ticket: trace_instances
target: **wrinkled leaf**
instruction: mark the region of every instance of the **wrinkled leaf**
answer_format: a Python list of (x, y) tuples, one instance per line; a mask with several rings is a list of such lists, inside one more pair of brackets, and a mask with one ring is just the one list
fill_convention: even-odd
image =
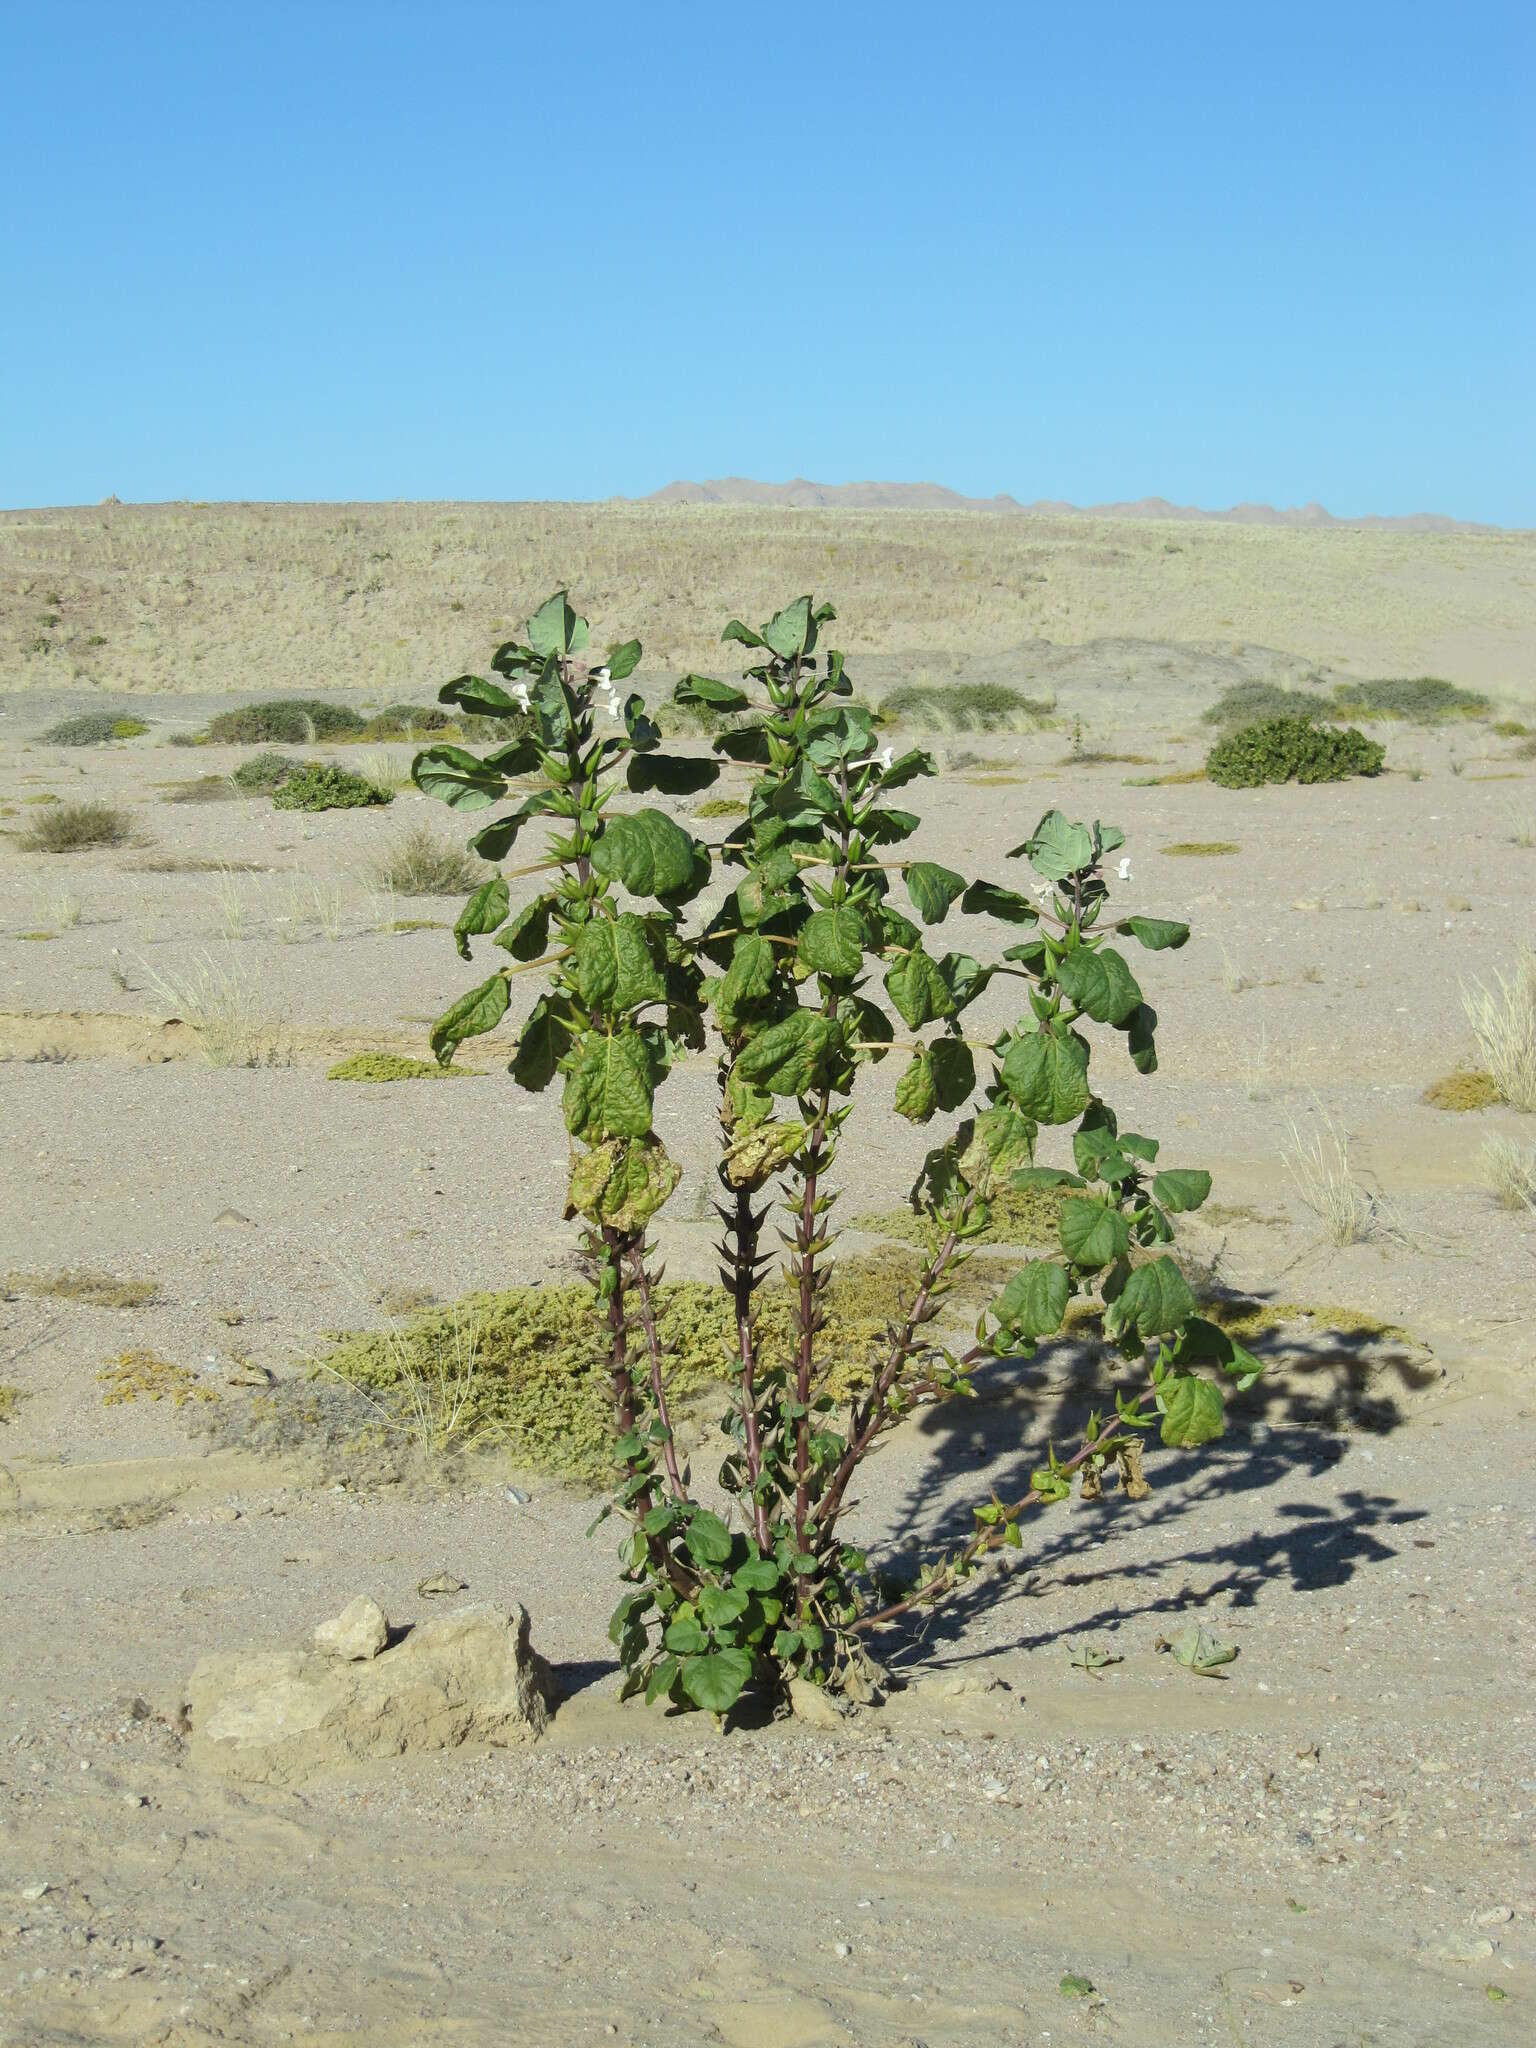
[(834, 978), (851, 979), (858, 974), (863, 963), (863, 927), (857, 912), (845, 906), (814, 911), (802, 927), (798, 939), (798, 955), (803, 965), (811, 971)]
[(590, 1032), (578, 1040), (567, 1062), (562, 1107), (567, 1129), (577, 1137), (643, 1137), (649, 1132), (652, 1118), (653, 1071), (650, 1050), (637, 1032), (626, 1029), (612, 1033)]
[(1062, 1202), (1059, 1220), (1059, 1232), (1063, 1250), (1074, 1265), (1087, 1269), (1101, 1268), (1128, 1252), (1130, 1240), (1129, 1227), (1123, 1213), (1100, 1202), (1072, 1197)]
[(1063, 955), (1057, 967), (1057, 981), (1075, 1006), (1097, 1021), (1119, 1026), (1125, 1024), (1142, 1003), (1142, 992), (1121, 955), (1108, 948), (1094, 951), (1082, 946)]
[(1192, 1623), (1187, 1625), (1173, 1638), (1159, 1638), (1156, 1648), (1171, 1652), (1175, 1661), (1198, 1675), (1212, 1675), (1221, 1667), (1234, 1661), (1238, 1653), (1237, 1646), (1221, 1642), (1201, 1626)]
[(915, 945), (892, 965), (885, 977), (885, 987), (895, 1007), (909, 1028), (918, 1029), (929, 1023), (955, 1015), (954, 1000), (938, 966), (920, 945)]
[(1060, 1330), (1072, 1290), (1066, 1270), (1056, 1261), (1033, 1260), (1014, 1273), (990, 1310), (1003, 1331), (1031, 1340), (1053, 1335)]
[(468, 937), (494, 932), (508, 915), (508, 885), (502, 877), (497, 876), (481, 885), (472, 893), (453, 928), (455, 944), (461, 958), (471, 959)]
[(915, 861), (908, 864), (904, 872), (904, 878), (909, 896), (925, 924), (932, 925), (942, 922), (952, 904), (966, 892), (965, 878), (952, 870), (932, 862)]
[(702, 854), (707, 877), (707, 855), (682, 828), (660, 811), (645, 809), (609, 819), (590, 856), (593, 869), (604, 880), (618, 881), (635, 896), (675, 896), (695, 883), (697, 862)]
[(1132, 1270), (1122, 1289), (1105, 1311), (1104, 1328), (1112, 1342), (1133, 1331), (1143, 1342), (1175, 1332), (1195, 1310), (1194, 1298), (1180, 1270), (1171, 1258), (1162, 1256)]
[(824, 1078), (828, 1065), (841, 1050), (841, 1032), (836, 1022), (814, 1011), (802, 1009), (764, 1029), (745, 1046), (735, 1060), (734, 1073), (743, 1080), (778, 1096), (808, 1094)]
[(658, 1139), (648, 1138), (639, 1141), (611, 1140), (595, 1145), (572, 1161), (566, 1216), (581, 1215), (596, 1225), (626, 1232), (641, 1230), (668, 1199), (681, 1177), (681, 1169), (668, 1155)]
[(1083, 824), (1069, 822), (1061, 811), (1052, 809), (1043, 816), (1030, 839), (1009, 853), (1010, 858), (1023, 854), (1037, 873), (1045, 880), (1059, 882), (1091, 866), (1094, 858), (1092, 835)]
[(460, 998), (432, 1026), (430, 1034), (431, 1047), (440, 1065), (446, 1066), (450, 1063), (455, 1049), (464, 1039), (491, 1031), (505, 1014), (509, 1003), (508, 984), (504, 974), (498, 973)]
[(459, 747), (445, 743), (439, 743), (416, 754), (412, 764), (412, 779), (418, 789), (454, 808), (465, 810), (483, 809), (502, 799), (507, 794), (505, 781), (499, 772), (486, 766), (479, 758)]
[(575, 965), (581, 1002), (589, 1009), (612, 1014), (629, 1011), (646, 1002), (663, 1000), (665, 993), (664, 981), (653, 957), (645, 923), (631, 912), (611, 919), (595, 915), (582, 928), (575, 945)]
[(1195, 1374), (1169, 1374), (1160, 1384), (1157, 1397), (1163, 1416), (1160, 1433), (1162, 1442), (1171, 1447), (1194, 1447), (1219, 1437), (1224, 1431), (1224, 1403), (1220, 1388), (1210, 1380)]
[(1020, 1111), (1038, 1123), (1058, 1125), (1080, 1117), (1089, 1100), (1087, 1049), (1075, 1034), (1044, 1029), (1018, 1037), (1010, 1045), (1001, 1070), (1002, 1080)]
[(1169, 1213), (1181, 1213), (1196, 1210), (1205, 1202), (1211, 1191), (1212, 1181), (1209, 1172), (1192, 1169), (1172, 1169), (1158, 1173), (1153, 1180), (1153, 1198)]

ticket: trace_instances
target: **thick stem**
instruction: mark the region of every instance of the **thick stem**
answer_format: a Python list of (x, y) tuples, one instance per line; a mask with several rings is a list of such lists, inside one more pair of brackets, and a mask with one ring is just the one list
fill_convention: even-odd
[(799, 1324), (796, 1370), (796, 1401), (800, 1412), (796, 1419), (795, 1446), (796, 1498), (796, 1529), (799, 1548), (803, 1550), (809, 1507), (809, 1407), (814, 1359), (816, 1319), (815, 1239), (817, 1231), (816, 1204), (822, 1133), (828, 1099), (824, 1091), (820, 1114), (806, 1153), (797, 1236), (799, 1292), (798, 1312)]
[(736, 1190), (731, 1260), (733, 1302), (737, 1329), (738, 1385), (752, 1502), (752, 1518), (759, 1545), (766, 1553), (772, 1546), (767, 1504), (759, 1491), (763, 1461), (755, 1384), (756, 1352), (752, 1321), (752, 1306), (757, 1277), (757, 1252), (760, 1218), (753, 1208), (749, 1190)]
[(663, 1458), (673, 1496), (678, 1500), (685, 1499), (685, 1490), (679, 1473), (662, 1373), (662, 1351), (651, 1289), (651, 1278), (645, 1267), (643, 1237), (629, 1240), (628, 1255), (634, 1287), (640, 1302), (640, 1318), (647, 1342), (652, 1392), (658, 1419), (666, 1433), (663, 1443)]

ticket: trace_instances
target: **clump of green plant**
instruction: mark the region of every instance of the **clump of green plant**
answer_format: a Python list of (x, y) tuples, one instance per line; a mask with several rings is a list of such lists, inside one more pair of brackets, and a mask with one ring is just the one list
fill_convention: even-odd
[(138, 718), (105, 712), (90, 712), (63, 719), (41, 734), (43, 743), (66, 746), (83, 746), (99, 744), (141, 736), (150, 730), (148, 723)]
[(1448, 1111), (1460, 1113), (1480, 1111), (1496, 1104), (1501, 1099), (1491, 1074), (1481, 1070), (1460, 1070), (1455, 1073), (1438, 1078), (1426, 1087), (1421, 1098), (1427, 1105)]
[(1229, 733), (1214, 746), (1206, 760), (1206, 779), (1223, 787), (1242, 788), (1292, 781), (1308, 784), (1379, 774), (1385, 750), (1352, 727), (1341, 732), (1314, 724), (1309, 718), (1280, 717)]
[(143, 1347), (124, 1351), (96, 1376), (106, 1389), (102, 1399), (105, 1406), (121, 1405), (140, 1399), (155, 1401), (168, 1398), (180, 1409), (190, 1402), (205, 1404), (218, 1402), (219, 1394), (188, 1368)]
[(747, 804), (737, 797), (722, 796), (704, 801), (695, 808), (693, 815), (696, 820), (706, 821), (719, 818), (744, 816), (747, 811)]
[(70, 1301), (88, 1306), (118, 1309), (135, 1309), (153, 1304), (160, 1299), (158, 1285), (152, 1281), (125, 1280), (109, 1273), (82, 1269), (65, 1269), (53, 1274), (12, 1273), (6, 1279), (8, 1293), (23, 1293), (36, 1297)]
[(1536, 1211), (1536, 1149), (1520, 1145), (1500, 1133), (1486, 1140), (1482, 1149), (1480, 1164), (1484, 1181), (1500, 1206), (1513, 1211)]
[(963, 732), (1034, 731), (1049, 720), (1055, 709), (1055, 698), (1031, 698), (1011, 686), (999, 683), (955, 682), (940, 684), (914, 682), (900, 686), (882, 699), (879, 708), (882, 718), (933, 732)]
[(1205, 722), (1227, 727), (1239, 727), (1283, 717), (1322, 720), (1330, 716), (1331, 701), (1318, 693), (1292, 689), (1271, 681), (1249, 681), (1228, 687), (1202, 715)]
[(21, 835), (21, 843), (27, 850), (57, 854), (126, 844), (131, 834), (131, 825), (126, 813), (108, 803), (87, 800), (74, 802), (64, 801), (41, 810)]
[(1427, 677), (1391, 678), (1338, 684), (1333, 694), (1333, 716), (1400, 720), (1422, 724), (1438, 724), (1450, 719), (1486, 718), (1493, 708), (1485, 695), (1456, 686), (1441, 678)]
[[(746, 815), (720, 849), (741, 880), (700, 932), (685, 917), (710, 876), (710, 852), (658, 808), (620, 809), (620, 796), (692, 788), (696, 763), (669, 756), (639, 694), (620, 695), (641, 654), (631, 640), (592, 660), (587, 625), (558, 591), (491, 662), (507, 685), (460, 676), (440, 696), (480, 715), (529, 714), (534, 730), (484, 758), (441, 744), (416, 757), (417, 786), (463, 810), (487, 809), (507, 797), (507, 777), (537, 770), (540, 784), (469, 842), (484, 859), (503, 860), (530, 818), (551, 821), (538, 896), (513, 913), (505, 874), (475, 890), (454, 928), (461, 953), (486, 936), (511, 958), (457, 1001), (431, 1029), (439, 1060), (506, 1017), (519, 974), (543, 972), (509, 1071), (535, 1092), (559, 1077), (572, 1154), (565, 1213), (580, 1220), (610, 1405), (626, 1589), (610, 1625), (630, 1691), (726, 1714), (747, 1686), (851, 1680), (873, 1632), (956, 1593), (1002, 1548), (1023, 1546), (1022, 1517), (1069, 1494), (1075, 1476), (1138, 1468), (1143, 1434), (1191, 1447), (1222, 1432), (1225, 1380), (1247, 1387), (1259, 1363), (1206, 1318), (1170, 1250), (1176, 1217), (1207, 1199), (1207, 1173), (1158, 1167), (1158, 1141), (1121, 1128), (1089, 1078), (1092, 1028), (1106, 1028), (1141, 1073), (1155, 1070), (1155, 1016), (1114, 936), (1159, 952), (1187, 941), (1184, 923), (1111, 913), (1104, 865), (1123, 835), (1048, 811), (1022, 846), (1039, 896), (896, 852), (920, 824), (892, 798), (936, 767), (928, 753), (877, 746), (873, 713), (855, 704), (841, 653), (817, 651), (832, 608), (801, 597), (756, 630), (732, 619), (722, 638), (747, 648), (761, 724), (720, 735), (714, 751), (758, 768)], [(1019, 1498), (978, 1502), (972, 1539), (929, 1560), (916, 1587), (894, 1600), (840, 1525), (862, 1460), (913, 1408), (966, 1393), (979, 1364), (1006, 1367), (1061, 1330), (1075, 1302), (1078, 1339), (1127, 1370), (1064, 1458), (1051, 1446)], [(720, 1183), (730, 1354), (722, 1515), (700, 1503), (676, 1453), (673, 1375), (646, 1233), (681, 1177), (654, 1125), (656, 1096), (681, 1052), (703, 1048), (706, 1011), (719, 1034)], [(835, 1165), (865, 1066), (902, 1052), (896, 1111), (918, 1125), (941, 1114), (956, 1125), (928, 1154), (916, 1200), (933, 1233), (899, 1306), (867, 1353), (829, 1345)], [(1000, 1191), (1043, 1186), (1062, 1191), (1055, 1253), (1014, 1266), (962, 1352), (941, 1342), (942, 1317)], [(1003, 928), (997, 958), (929, 951), (928, 934), (956, 905)], [(1026, 1005), (1009, 1029), (968, 1036), (963, 1015), (993, 980), (1017, 980)], [(762, 1235), (777, 1194), (787, 1223), (789, 1328), (780, 1333), (765, 1313), (775, 1292)], [(1070, 1130), (1070, 1164), (1036, 1164), (1041, 1130)], [(717, 710), (748, 710), (750, 690), (698, 678)], [(903, 1030), (868, 992), (877, 976)]]
[(378, 886), (407, 896), (460, 895), (485, 878), (485, 863), (472, 859), (462, 847), (443, 841), (424, 824), (412, 825), (402, 839), (380, 856), (373, 873)]
[(421, 735), (446, 734), (457, 729), (456, 722), (451, 714), (438, 705), (420, 706), (408, 703), (397, 703), (386, 706), (363, 724), (359, 737), (368, 740), (380, 740), (415, 737)]
[(328, 1069), (326, 1079), (334, 1081), (380, 1083), (419, 1079), (459, 1078), (467, 1071), (388, 1052), (359, 1052), (346, 1057)]
[(383, 805), (392, 801), (392, 792), (331, 762), (308, 764), (285, 779), (275, 791), (272, 800), (275, 808), (313, 812)]
[(252, 795), (272, 795), (306, 765), (298, 759), (273, 750), (263, 750), (240, 764), (231, 774), (229, 780), (241, 793)]
[(1463, 993), (1464, 1008), (1485, 1068), (1500, 1101), (1526, 1113), (1536, 1112), (1536, 949), (1526, 943), (1520, 947), (1513, 974), (1507, 979), (1495, 969), (1493, 989), (1479, 983)]
[(1240, 846), (1237, 842), (1221, 841), (1200, 842), (1182, 841), (1165, 844), (1160, 850), (1163, 854), (1175, 857), (1220, 857), (1234, 855), (1240, 852)]
[(13, 1421), (21, 1402), (28, 1397), (23, 1389), (7, 1383), (0, 1383), (0, 1425), (7, 1424)]
[(358, 737), (364, 732), (365, 721), (354, 709), (313, 698), (270, 700), (216, 715), (209, 723), (206, 734), (211, 742), (224, 744), (281, 745), (307, 744)]
[(230, 778), (222, 775), (210, 774), (172, 785), (165, 790), (163, 801), (178, 804), (199, 804), (231, 800), (238, 793)]

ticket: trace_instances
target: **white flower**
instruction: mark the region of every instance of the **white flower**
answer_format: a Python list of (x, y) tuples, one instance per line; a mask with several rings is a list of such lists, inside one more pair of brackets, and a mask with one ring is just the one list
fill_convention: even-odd
[(1126, 856), (1119, 861), (1117, 869), (1118, 879), (1123, 882), (1129, 882), (1132, 878), (1132, 866), (1130, 857)]
[(605, 708), (609, 716), (616, 718), (621, 715), (622, 705), (617, 690), (610, 685), (606, 696)]
[(882, 772), (888, 771), (893, 765), (894, 754), (893, 747), (888, 744), (880, 752), (879, 759)]
[(1052, 895), (1052, 885), (1048, 882), (1041, 881), (1031, 886), (1031, 892), (1037, 899), (1044, 902)]
[(530, 710), (530, 695), (528, 685), (524, 682), (519, 682), (513, 685), (515, 695), (522, 711), (526, 713)]

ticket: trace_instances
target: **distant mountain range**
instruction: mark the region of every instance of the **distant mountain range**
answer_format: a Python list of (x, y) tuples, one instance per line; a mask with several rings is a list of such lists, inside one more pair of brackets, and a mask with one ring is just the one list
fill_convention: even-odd
[(1293, 509), (1245, 503), (1221, 511), (1176, 505), (1160, 497), (1082, 507), (1061, 500), (1040, 500), (1026, 504), (1002, 492), (992, 498), (970, 498), (936, 483), (864, 482), (824, 485), (798, 477), (780, 485), (732, 477), (702, 482), (674, 481), (640, 502), (658, 504), (753, 505), (803, 509), (871, 509), (984, 512), (1036, 516), (1088, 515), (1131, 519), (1201, 521), (1307, 528), (1355, 527), (1423, 532), (1490, 531), (1494, 529), (1436, 514), (1339, 518), (1315, 502)]

